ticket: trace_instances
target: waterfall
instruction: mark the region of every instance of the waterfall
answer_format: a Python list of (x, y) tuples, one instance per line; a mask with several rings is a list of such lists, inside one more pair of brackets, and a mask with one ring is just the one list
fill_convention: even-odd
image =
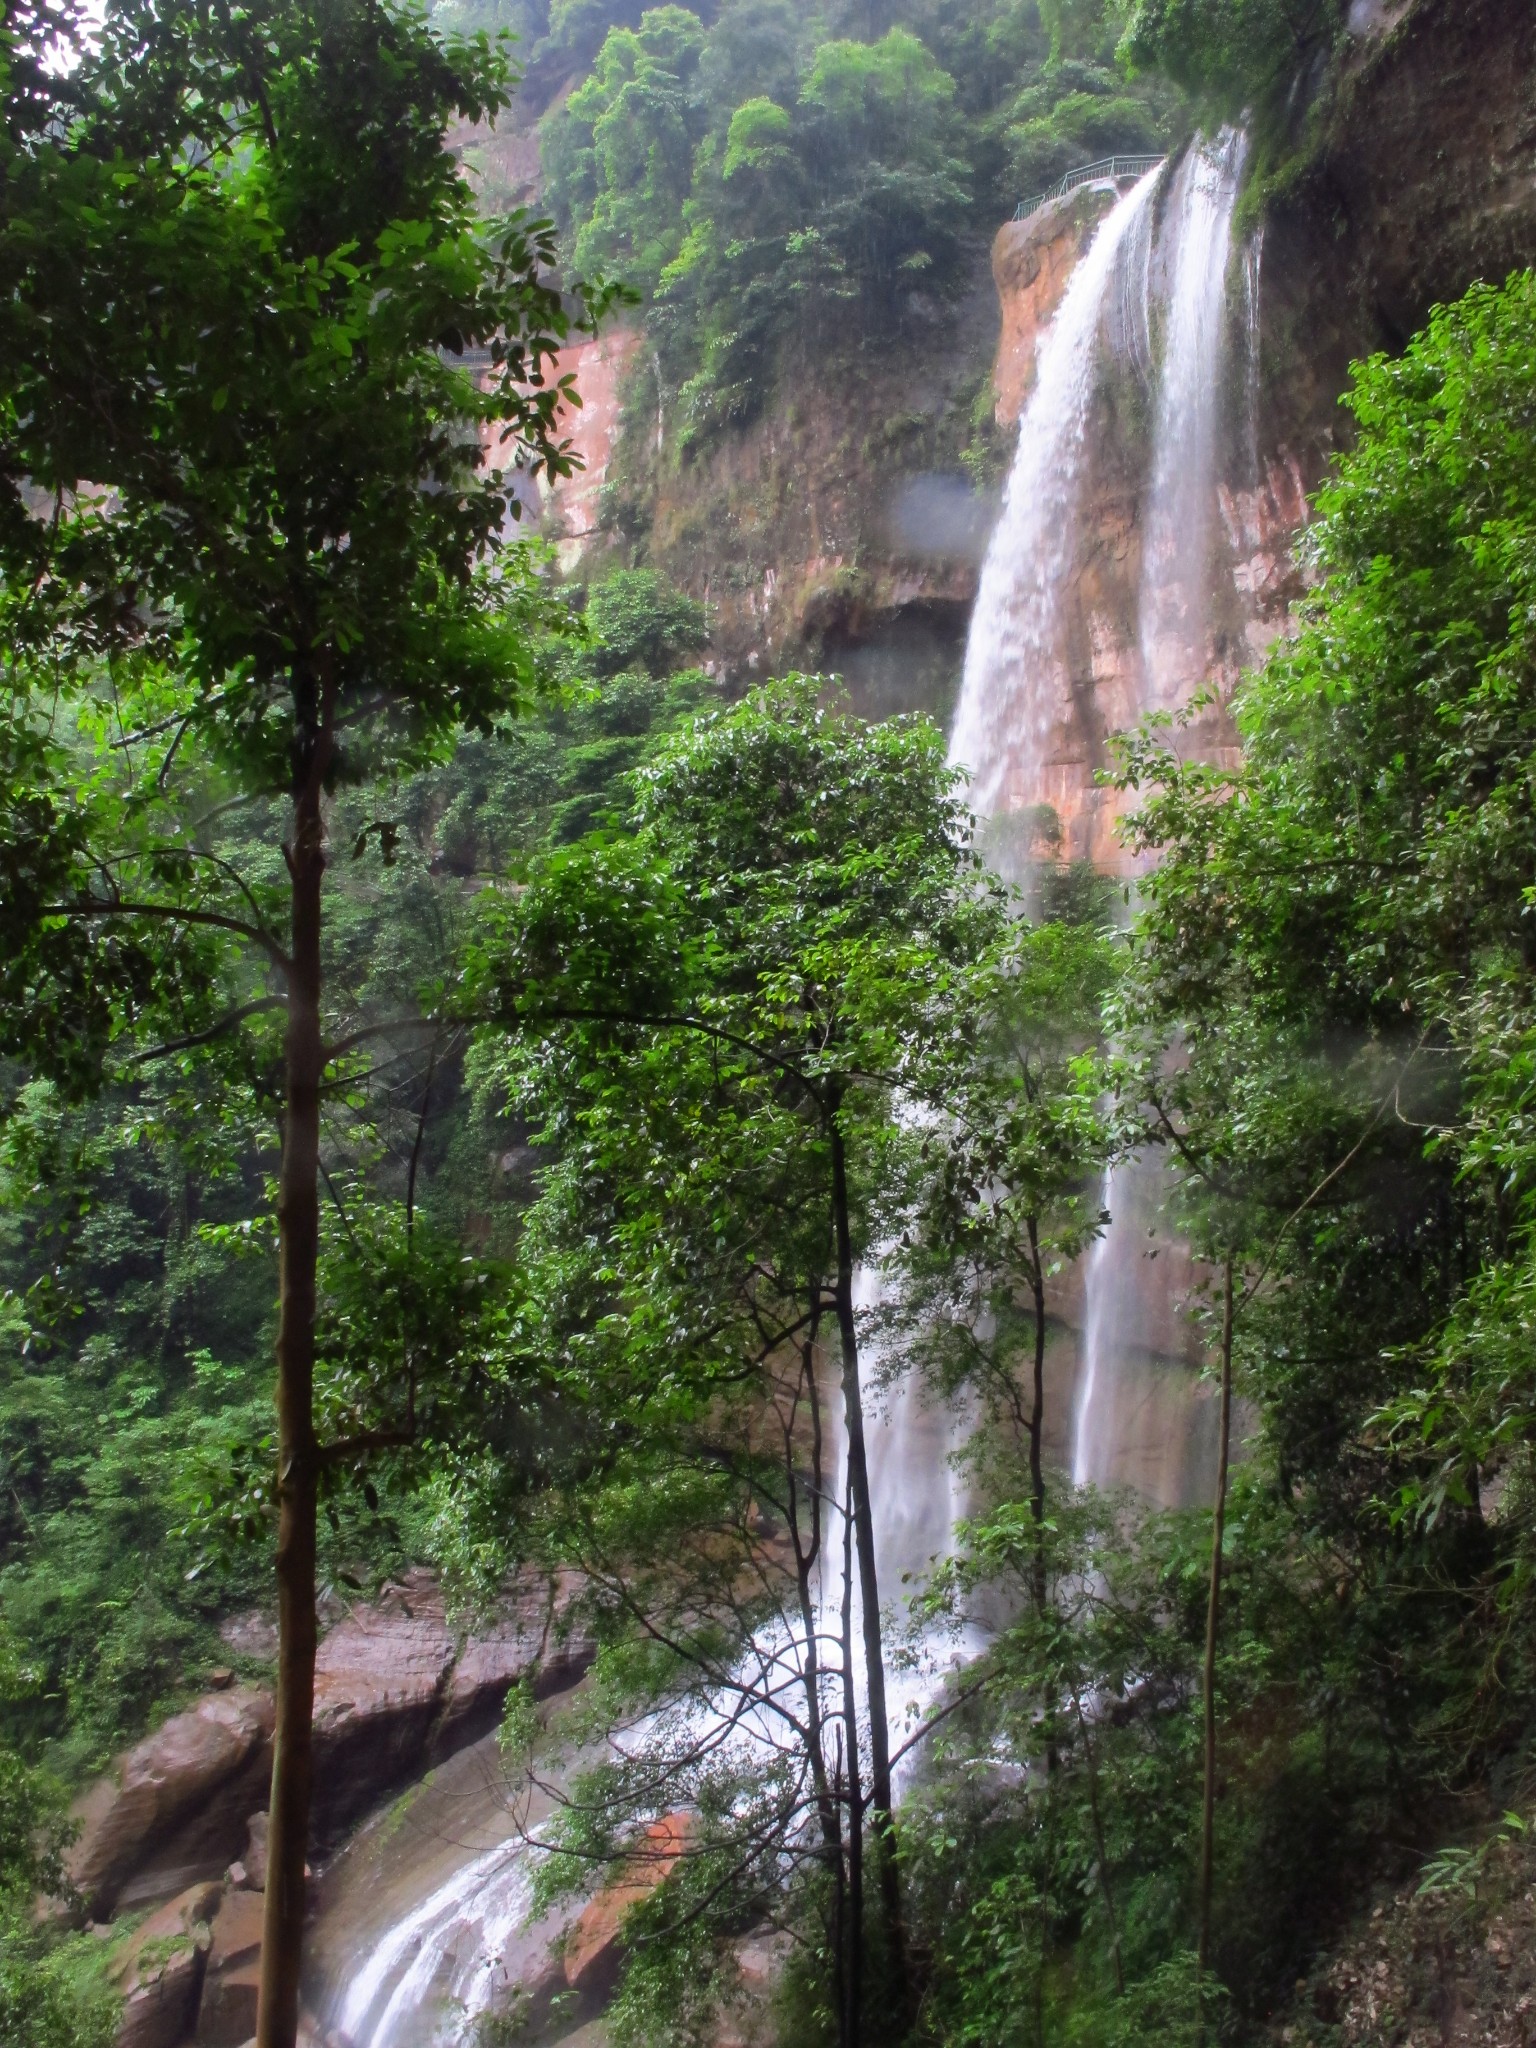
[[(471, 2040), (478, 2020), (508, 1988), (500, 1963), (510, 1935), (525, 1921), (532, 1898), (531, 1852), (522, 1841), (514, 1839), (468, 1861), (388, 1930), (348, 1981), (336, 2021), (342, 2038), (378, 2048), (425, 2048), (428, 2043), (448, 2045)], [(423, 2031), (423, 2014), (433, 2015)]]
[[(1026, 408), (1001, 515), (984, 563), (968, 643), (949, 758), (971, 770), (971, 803), (983, 817), (1063, 803), (1049, 755), (1069, 698), (1065, 611), (1079, 563), (1078, 515), (1088, 478), (1088, 428), (1098, 372), (1100, 331), (1107, 324), (1117, 353), (1155, 393), (1153, 445), (1142, 510), (1142, 564), (1138, 598), (1139, 692), (1131, 716), (1180, 704), (1204, 680), (1231, 233), (1247, 138), (1231, 129), (1185, 153), (1154, 234), (1154, 171), (1105, 216), (1040, 344), (1036, 386)], [(1172, 1287), (1183, 1255), (1156, 1231), (1162, 1193), (1157, 1164), (1127, 1161), (1106, 1177), (1102, 1199), (1113, 1220), (1086, 1260), (1082, 1364), (1074, 1415), (1073, 1466), (1077, 1483), (1136, 1483), (1153, 1498), (1174, 1501), (1187, 1492), (1200, 1432), (1187, 1376), (1160, 1361), (1179, 1346)], [(1256, 361), (1257, 244), (1248, 268), (1249, 375)]]
[[(1107, 1231), (1096, 1238), (1088, 1253), (1085, 1277), (1085, 1310), (1082, 1335), (1082, 1369), (1074, 1415), (1072, 1483), (1076, 1486), (1102, 1483), (1106, 1461), (1103, 1422), (1107, 1409), (1098, 1394), (1098, 1381), (1112, 1321), (1111, 1296), (1119, 1292), (1115, 1276), (1107, 1271), (1110, 1237)], [(1102, 1176), (1100, 1210), (1114, 1218), (1118, 1204), (1115, 1170), (1111, 1168)]]
[(1232, 222), (1247, 143), (1242, 133), (1226, 128), (1213, 146), (1189, 149), (1170, 193), (1168, 228), (1172, 257), (1150, 486), (1144, 516), (1139, 628), (1146, 694), (1143, 709), (1166, 709), (1186, 700), (1207, 672), (1206, 629), (1227, 276)]
[(1036, 383), (1024, 414), (1000, 518), (984, 560), (966, 652), (949, 758), (972, 772), (971, 803), (982, 816), (1040, 801), (1050, 730), (1067, 689), (1061, 613), (1073, 566), (1100, 326), (1122, 247), (1147, 213), (1159, 173), (1154, 170), (1117, 204), (1099, 226), (1039, 347)]
[[(1144, 516), (1139, 618), (1145, 710), (1169, 709), (1187, 700), (1208, 672), (1206, 630), (1231, 227), (1246, 149), (1246, 136), (1226, 128), (1211, 147), (1191, 147), (1173, 184), (1166, 223), (1168, 291), (1150, 482)], [(1166, 1406), (1167, 1386), (1149, 1362), (1151, 1329), (1167, 1330), (1172, 1303), (1170, 1257), (1153, 1277), (1151, 1236), (1162, 1204), (1163, 1174), (1152, 1159), (1123, 1162), (1104, 1178), (1103, 1205), (1113, 1220), (1090, 1253), (1086, 1268), (1082, 1374), (1074, 1420), (1073, 1481), (1104, 1485), (1136, 1477), (1153, 1496), (1174, 1501), (1185, 1489), (1184, 1455), (1190, 1444), (1155, 1446), (1147, 1423)], [(1247, 251), (1249, 377), (1256, 375), (1259, 244)]]
[(1197, 1277), (1187, 1246), (1164, 1225), (1169, 1190), (1165, 1163), (1156, 1152), (1120, 1161), (1103, 1176), (1100, 1202), (1113, 1221), (1090, 1249), (1086, 1263), (1080, 1373), (1073, 1413), (1072, 1474), (1074, 1484), (1130, 1488), (1149, 1501), (1173, 1507), (1207, 1497), (1216, 1448), (1211, 1403), (1185, 1356), (1191, 1335), (1182, 1307)]
[(1262, 226), (1252, 234), (1244, 249), (1244, 279), (1246, 316), (1245, 425), (1251, 484), (1260, 487), (1264, 481), (1259, 444), (1262, 358), (1261, 351), (1261, 285), (1264, 233)]
[[(1038, 348), (1036, 384), (1023, 416), (1001, 515), (986, 555), (971, 625), (949, 758), (972, 771), (972, 805), (987, 817), (1053, 800), (1048, 747), (1069, 692), (1064, 618), (1077, 556), (1102, 331), (1157, 399), (1140, 594), (1141, 710), (1167, 704), (1202, 676), (1227, 264), (1244, 139), (1227, 132), (1208, 150), (1189, 151), (1174, 183), (1162, 231), (1154, 236), (1155, 171), (1120, 199), (1099, 225)], [(363, 1884), (367, 1932), (329, 1971), (328, 2011), (358, 2048), (433, 2048), (471, 2041), (480, 2016), (501, 2004), (508, 1985), (537, 1968), (549, 1932), (517, 1934), (530, 1898), (531, 1849), (504, 1818), (486, 1842), (444, 1825), (441, 1858), (403, 1834), (395, 1887), (376, 1900)], [(1171, 1502), (1187, 1496), (1186, 1456), (1197, 1435), (1191, 1376), (1167, 1362), (1181, 1252), (1156, 1230), (1161, 1187), (1155, 1165), (1126, 1161), (1105, 1177), (1102, 1201), (1116, 1221), (1088, 1254), (1081, 1373), (1074, 1413), (1073, 1472), (1078, 1483), (1136, 1483), (1149, 1497)], [(909, 1375), (870, 1405), (866, 1427), (883, 1603), (905, 1616), (904, 1579), (922, 1580), (933, 1558), (947, 1553), (962, 1504), (949, 1455), (966, 1419), (926, 1405)], [(940, 1690), (954, 1662), (975, 1653), (974, 1635), (914, 1644), (889, 1669), (893, 1743)], [(745, 1653), (775, 1687), (795, 1683), (795, 1643), (783, 1625), (762, 1631)], [(842, 1499), (841, 1395), (829, 1388), (825, 1411), (829, 1494)], [(861, 1344), (867, 1392), (880, 1377), (877, 1345)], [(837, 1635), (831, 1577), (821, 1590), (826, 1637)], [(745, 1745), (768, 1739), (752, 1715), (736, 1717)], [(876, 1275), (861, 1275), (860, 1310), (875, 1306)], [(840, 1551), (837, 1508), (829, 1506), (827, 1556)], [(1251, 257), (1249, 318), (1256, 319), (1258, 249)]]
[[(888, 1732), (893, 1753), (910, 1737), (922, 1714), (938, 1698), (948, 1677), (980, 1651), (980, 1634), (967, 1623), (957, 1629), (914, 1626), (910, 1603), (925, 1590), (935, 1567), (953, 1554), (955, 1529), (966, 1508), (954, 1457), (970, 1432), (970, 1409), (964, 1400), (943, 1403), (926, 1398), (918, 1373), (906, 1369), (881, 1388), (883, 1356), (878, 1336), (865, 1325), (859, 1340), (860, 1375), (865, 1401), (865, 1437), (881, 1607), (885, 1623)], [(839, 1396), (829, 1403), (830, 1437), (837, 1500), (843, 1500), (846, 1481), (846, 1435)], [(883, 1285), (878, 1267), (868, 1266), (856, 1274), (856, 1302), (865, 1316), (878, 1306)], [(856, 1582), (853, 1591), (855, 1661), (861, 1695), (867, 1694), (861, 1634), (862, 1603)], [(829, 1581), (823, 1585), (824, 1627), (834, 1636), (840, 1588)], [(898, 1800), (918, 1761), (915, 1756), (892, 1774)]]

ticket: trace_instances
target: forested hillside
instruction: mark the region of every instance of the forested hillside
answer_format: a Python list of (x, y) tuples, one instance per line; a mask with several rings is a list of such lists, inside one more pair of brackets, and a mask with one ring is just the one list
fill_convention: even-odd
[[(538, 138), (540, 202), (552, 209), (574, 263), (624, 278), (641, 294), (625, 409), (657, 430), (622, 437), (600, 504), (607, 546), (653, 565), (716, 607), (719, 658), (741, 674), (789, 660), (836, 662), (893, 615), (892, 585), (914, 580), (896, 524), (902, 480), (924, 470), (946, 473), (972, 493), (995, 486), (1006, 460), (988, 376), (996, 319), (985, 254), (998, 222), (1074, 164), (1115, 151), (1159, 150), (1189, 130), (1185, 102), (1150, 68), (1130, 77), (1115, 53), (1123, 23), (1100, 7), (905, 9), (804, 14), (767, 1), (721, 12), (657, 9), (609, 20), (580, 10), (512, 23), (528, 52), (527, 81), (513, 120)], [(917, 580), (927, 591), (912, 621), (936, 678), (962, 622), (954, 564), (924, 574), (920, 544)], [(496, 146), (471, 142), (466, 155), (495, 193), (506, 174)]]
[[(1360, 113), (1454, 69), (1447, 0), (1024, 0), (824, 10), (491, 0), (216, 9), (142, 0), (92, 16), (31, 0), (0, 29), (0, 635), (0, 2043), (14, 2048), (507, 2048), (513, 2041), (810, 2048), (1526, 2041), (1536, 2028), (1529, 1906), (1536, 1542), (1532, 1120), (1536, 690), (1536, 272), (1484, 276), (1401, 333), (1319, 259), (1314, 360), (1303, 257), (1337, 226)], [(978, 819), (943, 730), (976, 563), (925, 655), (900, 642), (883, 699), (856, 664), (906, 604), (884, 521), (907, 478), (950, 479), (984, 533), (1012, 450), (996, 419), (985, 250), (999, 224), (1077, 164), (1116, 152), (1171, 160), (1075, 213), (1056, 301), (1118, 207), (1159, 219), (1220, 124), (1244, 126), (1218, 297), (1251, 338), (1225, 356), (1209, 560), (1252, 579), (1226, 447), (1260, 499), (1277, 421), (1312, 432), (1337, 350), (1356, 353), (1338, 427), (1285, 455), (1314, 492), (1275, 616), (1102, 746), (1125, 846), (1113, 876), (1076, 860), (1049, 804)], [(526, 508), (567, 480), (574, 352), (615, 329), (634, 334), (600, 530), (567, 574)], [(1203, 1432), (1177, 1499), (1080, 1456), (1092, 1379), (1132, 1360), (1149, 1427)], [(1148, 461), (1177, 288), (1145, 287), (1147, 363), (1106, 346), (1078, 439)], [(1531, 211), (1501, 197), (1536, 143), (1516, 117), (1497, 164), (1448, 168), (1444, 190), (1522, 251)], [(768, 601), (797, 577), (792, 640), (848, 657), (853, 683), (793, 672)], [(1146, 520), (1085, 505), (1085, 547), (1151, 563)], [(510, 206), (509, 163), (534, 134), (550, 224)], [(1122, 1357), (1101, 1339), (1127, 1218), (1136, 1228)], [(1536, 62), (1516, 0), (1478, 0), (1480, 31)], [(375, 1644), (374, 1694), (323, 1660), (347, 1629)], [(375, 1813), (349, 1844), (314, 1815)]]

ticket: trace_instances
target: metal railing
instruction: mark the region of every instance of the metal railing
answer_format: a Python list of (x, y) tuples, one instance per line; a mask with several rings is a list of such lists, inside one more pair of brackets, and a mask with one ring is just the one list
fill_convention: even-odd
[(1109, 157), (1069, 171), (1056, 185), (1019, 204), (1014, 215), (1015, 220), (1026, 219), (1051, 200), (1064, 196), (1073, 189), (1086, 184), (1130, 177), (1140, 178), (1166, 161), (1162, 155), (1121, 155)]

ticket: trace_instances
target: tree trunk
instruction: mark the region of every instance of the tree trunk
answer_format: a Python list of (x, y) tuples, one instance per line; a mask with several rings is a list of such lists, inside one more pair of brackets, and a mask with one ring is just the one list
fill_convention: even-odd
[(892, 1983), (899, 2002), (905, 1999), (905, 1960), (898, 1870), (896, 1863), (889, 1741), (878, 1574), (864, 1432), (864, 1418), (853, 1299), (853, 1267), (845, 1150), (834, 1112), (832, 1131), (833, 1204), (837, 1261), (836, 1306), (841, 1342), (842, 1383), (845, 1406), (849, 1493), (858, 1566), (870, 1731), (870, 1785), (868, 1807), (873, 1830)]
[(1213, 1525), (1206, 1636), (1203, 1671), (1204, 1761), (1199, 1891), (1199, 1922), (1196, 1978), (1197, 2028), (1203, 2039), (1203, 1993), (1209, 1958), (1214, 1856), (1214, 1817), (1217, 1761), (1215, 1687), (1224, 1530), (1229, 1463), (1234, 1305), (1234, 1258), (1229, 1251), (1224, 1264), (1218, 1469)]
[(1110, 1881), (1107, 1845), (1103, 1825), (1094, 1741), (1083, 1713), (1081, 1698), (1074, 1692), (1074, 1706), (1084, 1753), (1090, 1798), (1090, 1814), (1093, 1828), (1101, 1891), (1110, 1932), (1111, 1950), (1117, 1994), (1123, 1997), (1125, 1989), (1119, 1928)]
[(845, 1491), (841, 1625), (841, 1652), (847, 1756), (848, 1811), (847, 1880), (845, 1903), (845, 1959), (843, 1978), (845, 2001), (843, 2031), (846, 2048), (860, 2048), (862, 2029), (862, 1996), (864, 1939), (863, 1876), (863, 1802), (861, 1781), (857, 1691), (854, 1670), (851, 1614), (853, 1573), (852, 1546), (853, 1517), (850, 1491)]
[(1034, 1525), (1033, 1598), (1037, 1616), (1044, 1616), (1048, 1596), (1045, 1547), (1045, 1485), (1043, 1463), (1044, 1379), (1046, 1340), (1044, 1281), (1036, 1219), (1032, 1216), (1026, 1221), (1030, 1251), (1030, 1280), (1035, 1321), (1033, 1367), (1032, 1405), (1029, 1425), (1031, 1500)]
[[(804, 1641), (803, 1676), (807, 1718), (807, 1739), (815, 1798), (829, 1870), (840, 1860), (842, 1851), (839, 1818), (827, 1772), (822, 1705), (822, 1682), (815, 1580), (822, 1552), (823, 1436), (815, 1360), (820, 1307), (813, 1306), (810, 1328), (801, 1352), (801, 1371), (812, 1421), (811, 1532), (809, 1546), (802, 1539), (795, 1472), (795, 1448), (789, 1424), (785, 1430), (785, 1452), (791, 1538), (795, 1552), (797, 1596)], [(822, 1298), (819, 1279), (815, 1284), (817, 1303)]]
[(285, 1109), (278, 1203), (280, 1303), (277, 1341), (279, 1666), (269, 1823), (269, 1871), (265, 1897), (256, 2048), (293, 2048), (297, 2033), (312, 1773), (312, 1722), (316, 1636), (316, 1538), (317, 1470), (313, 1402), (319, 1215), (320, 1092), (325, 1061), (320, 1018), (322, 887), (325, 864), (322, 795), (330, 748), (329, 717), (314, 742), (294, 804), (292, 841), (285, 851), (291, 878), (292, 953), (285, 1046)]

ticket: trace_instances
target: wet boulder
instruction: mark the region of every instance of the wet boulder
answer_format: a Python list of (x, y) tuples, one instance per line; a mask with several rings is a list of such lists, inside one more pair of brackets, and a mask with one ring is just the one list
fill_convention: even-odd
[(213, 1693), (169, 1721), (126, 1754), (113, 1772), (93, 1786), (75, 1810), (82, 1829), (69, 1859), (69, 1875), (94, 1918), (109, 1917), (128, 1878), (142, 1865), (151, 1846), (177, 1840), (182, 1865), (221, 1867), (228, 1859), (227, 1840), (258, 1801), (259, 1789), (270, 1769), (270, 1740), (274, 1718), (272, 1696), (263, 1689), (244, 1687)]
[(178, 2048), (188, 2035), (197, 2015), (211, 1939), (210, 1924), (220, 1902), (221, 1886), (207, 1883), (191, 1886), (150, 1915), (125, 1942), (111, 1966), (111, 1979), (123, 1997), (115, 2048)]

